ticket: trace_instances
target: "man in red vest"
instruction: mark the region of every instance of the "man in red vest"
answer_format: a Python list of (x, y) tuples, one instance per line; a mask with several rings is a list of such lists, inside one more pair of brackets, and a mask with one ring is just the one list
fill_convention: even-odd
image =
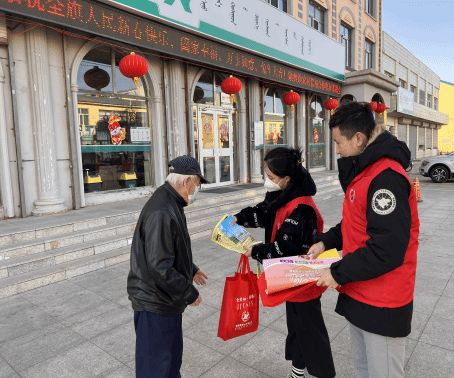
[(349, 320), (354, 363), (359, 378), (404, 378), (405, 338), (411, 331), (419, 229), (419, 221), (415, 194), (405, 169), (410, 164), (410, 152), (406, 144), (375, 123), (373, 112), (369, 104), (351, 102), (339, 107), (328, 122), (336, 145), (336, 153), (341, 155), (338, 161), (339, 179), (345, 193), (342, 222), (317, 238), (317, 242), (307, 253), (315, 257), (326, 249), (335, 248), (343, 251), (343, 259), (324, 271), (316, 285), (337, 288), (340, 293), (335, 311)]

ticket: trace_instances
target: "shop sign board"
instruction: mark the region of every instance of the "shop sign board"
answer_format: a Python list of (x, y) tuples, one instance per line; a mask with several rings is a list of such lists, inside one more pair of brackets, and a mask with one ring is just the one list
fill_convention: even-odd
[(131, 127), (130, 130), (130, 138), (132, 143), (135, 144), (143, 144), (150, 143), (150, 129), (147, 127)]
[(251, 0), (152, 0), (148, 1), (138, 0), (109, 0), (105, 2), (119, 4), (136, 11), (178, 24), (196, 31), (231, 43), (236, 45), (306, 69), (335, 79), (344, 80), (345, 68), (345, 48), (342, 44), (263, 1)]
[(233, 108), (233, 104), (230, 101), (230, 95), (225, 93), (221, 92), (221, 105), (222, 107)]
[(399, 87), (397, 93), (397, 112), (403, 113), (411, 115), (414, 115), (414, 93), (409, 90), (405, 89), (406, 88)]
[[(177, 56), (192, 62), (212, 65), (232, 73), (237, 73), (246, 76), (254, 76), (268, 82), (277, 82), (297, 88), (304, 89), (337, 97), (341, 95), (341, 82), (318, 76), (289, 64), (285, 64), (244, 51), (161, 23), (156, 21), (113, 8), (103, 3), (84, 0), (48, 0), (18, 1), (0, 0), (0, 10), (10, 14), (18, 15), (22, 19), (27, 16), (57, 25), (74, 28), (118, 41), (126, 43), (169, 56)], [(157, 4), (144, 1), (152, 6)]]

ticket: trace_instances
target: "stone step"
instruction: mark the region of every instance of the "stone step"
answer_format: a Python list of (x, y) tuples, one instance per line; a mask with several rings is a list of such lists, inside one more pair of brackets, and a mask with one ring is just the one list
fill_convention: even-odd
[[(20, 264), (10, 266), (16, 270), (24, 269), (16, 274), (0, 278), (0, 299), (9, 296), (17, 294), (40, 287), (71, 278), (75, 276), (97, 270), (129, 260), (130, 252), (130, 248), (129, 244), (132, 237), (132, 233), (124, 237), (127, 245), (119, 248), (109, 249), (109, 247), (115, 247), (114, 243), (119, 243), (122, 239), (111, 240), (107, 243), (100, 243), (96, 245), (100, 248), (96, 254), (95, 250), (96, 246), (92, 246), (93, 248), (93, 253), (86, 255), (80, 254), (75, 260), (65, 256), (61, 253), (64, 248), (49, 252), (54, 253), (53, 258), (58, 259), (63, 259), (57, 263), (46, 266), (45, 258), (52, 258), (51, 256), (41, 256), (41, 266), (39, 260), (31, 261), (21, 261)], [(213, 228), (224, 214), (223, 212), (206, 217), (202, 217), (194, 220), (189, 231), (191, 240), (196, 240), (202, 238), (211, 236)], [(26, 268), (26, 263), (35, 264), (36, 270), (31, 270)], [(68, 253), (75, 257), (78, 251), (72, 251), (68, 248)], [(84, 246), (79, 251), (86, 251), (88, 246)]]
[[(140, 210), (136, 211), (92, 219), (85, 219), (81, 221), (63, 224), (42, 228), (38, 228), (27, 230), (23, 230), (16, 232), (4, 234), (0, 234), (0, 247), (2, 247), (34, 240), (70, 234), (79, 231), (95, 228), (109, 226), (128, 221), (136, 221), (140, 214)], [(213, 206), (222, 206), (223, 203), (229, 203), (248, 198), (253, 198), (256, 196), (263, 196), (266, 191), (261, 188), (258, 190), (245, 190), (218, 196), (202, 199), (197, 201), (192, 205), (185, 208), (185, 212), (188, 218), (200, 215), (200, 212), (204, 212), (206, 208)]]
[(37, 228), (32, 230), (20, 231), (12, 233), (0, 235), (0, 247), (20, 243), (41, 239), (70, 234), (75, 233), (73, 232), (88, 230), (96, 228), (113, 226), (119, 223), (131, 221), (137, 221), (140, 212), (136, 211), (109, 216), (84, 220), (77, 222), (56, 225), (54, 226), (42, 228)]
[(73, 246), (101, 239), (108, 236), (113, 237), (134, 231), (136, 223), (135, 221), (117, 225), (113, 227), (100, 226), (87, 230), (77, 231), (70, 233), (45, 238), (36, 239), (31, 241), (9, 245), (5, 248), (0, 248), (0, 261), (15, 259), (34, 254), (38, 254), (42, 252), (55, 250), (61, 248)]
[[(22, 243), (17, 243), (0, 249), (0, 268), (2, 261), (10, 260), (54, 250), (61, 248), (84, 244), (85, 243), (103, 238), (108, 236), (113, 237), (134, 231), (136, 223), (136, 221), (111, 227), (96, 227), (88, 231), (87, 230), (64, 234), (57, 237), (49, 237)], [(188, 228), (199, 225), (199, 223), (205, 219), (207, 215), (230, 212), (235, 209), (253, 205), (259, 201), (260, 197), (251, 197), (220, 205), (215, 205), (199, 209), (195, 209), (189, 210), (187, 214)]]
[(125, 247), (100, 254), (85, 257), (77, 260), (71, 261), (54, 266), (43, 268), (32, 272), (10, 277), (0, 280), (0, 299), (18, 294), (54, 283), (75, 277), (82, 274), (101, 269), (124, 262), (129, 260), (130, 256), (130, 247)]
[[(37, 245), (21, 246), (22, 250), (28, 252), (28, 254), (18, 257), (0, 261), (0, 279), (30, 272), (34, 270), (38, 270), (44, 267), (55, 265), (87, 256), (101, 253), (126, 246), (132, 239), (135, 224), (128, 224), (124, 229), (113, 235), (106, 235), (84, 242), (75, 243), (64, 247), (40, 251), (33, 251), (33, 247)], [(208, 214), (202, 214), (198, 217), (192, 218), (186, 222), (191, 235), (193, 229), (197, 229), (193, 237), (196, 239), (200, 238), (200, 231), (206, 231), (203, 235), (207, 232), (211, 235), (212, 230), (217, 223), (229, 209), (233, 214), (242, 208), (239, 204), (246, 205), (254, 205), (255, 198), (245, 200), (230, 204), (228, 210), (224, 209), (215, 213), (218, 207), (213, 207), (212, 212)], [(20, 248), (10, 250), (16, 253)], [(52, 245), (47, 242), (39, 245)], [(96, 234), (102, 234), (102, 231), (96, 231)], [(111, 230), (116, 231), (116, 228)]]
[(57, 249), (29, 255), (14, 259), (1, 261), (0, 264), (0, 277), (10, 277), (31, 272), (42, 268), (61, 264), (88, 256), (94, 255), (124, 247), (131, 243), (133, 233), (129, 232), (119, 236), (111, 237), (110, 236), (100, 239)]

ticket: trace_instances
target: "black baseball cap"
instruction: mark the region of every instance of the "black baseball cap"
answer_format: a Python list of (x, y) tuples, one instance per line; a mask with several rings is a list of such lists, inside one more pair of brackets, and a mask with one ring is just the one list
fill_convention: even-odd
[(168, 166), (170, 167), (170, 173), (175, 173), (185, 175), (197, 175), (201, 178), (201, 183), (209, 184), (209, 181), (205, 179), (205, 178), (202, 174), (198, 161), (194, 158), (189, 156), (181, 156), (176, 158), (169, 162)]

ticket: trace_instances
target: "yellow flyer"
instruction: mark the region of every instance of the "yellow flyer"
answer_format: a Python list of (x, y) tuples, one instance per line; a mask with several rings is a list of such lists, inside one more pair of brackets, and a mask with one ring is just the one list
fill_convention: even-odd
[(233, 223), (234, 219), (233, 216), (226, 214), (219, 222), (216, 226), (213, 231), (212, 237), (212, 241), (230, 250), (235, 251), (241, 253), (245, 252), (243, 246), (250, 247), (257, 242), (253, 236), (243, 227)]

